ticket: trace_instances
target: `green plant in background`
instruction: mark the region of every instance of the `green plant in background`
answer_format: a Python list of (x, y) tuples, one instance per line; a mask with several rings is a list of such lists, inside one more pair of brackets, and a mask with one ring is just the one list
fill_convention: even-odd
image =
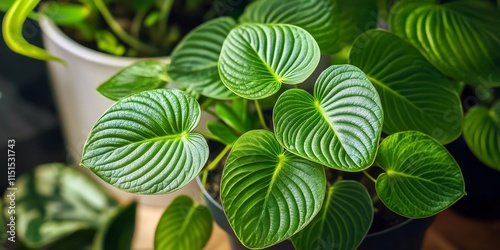
[[(195, 0), (185, 1), (163, 0), (135, 0), (131, 1), (119, 0), (84, 0), (64, 1), (55, 0), (51, 1), (33, 0), (8, 0), (0, 3), (0, 10), (7, 11), (3, 23), (3, 36), (6, 43), (13, 51), (34, 58), (42, 60), (60, 60), (44, 50), (28, 43), (23, 37), (23, 23), (29, 18), (37, 21), (42, 16), (46, 16), (63, 28), (72, 38), (86, 46), (114, 55), (121, 56), (148, 57), (169, 55), (181, 38), (194, 27), (206, 20), (212, 19), (218, 15), (221, 7), (213, 0)], [(41, 1), (41, 6), (37, 12), (33, 12)], [(231, 12), (237, 13), (238, 9)], [(243, 3), (238, 7), (244, 7)]]
[[(64, 164), (47, 164), (36, 167), (34, 172), (20, 176), (16, 182), (16, 240), (29, 249), (129, 249), (134, 231), (136, 202), (120, 208), (114, 199), (102, 190), (98, 184), (82, 172)], [(9, 202), (8, 190), (4, 198), (5, 202)]]
[[(272, 1), (256, 1), (249, 5), (239, 20), (220, 18), (206, 23), (193, 30), (175, 49), (167, 71), (159, 74), (155, 78), (170, 79), (181, 89), (159, 89), (139, 92), (130, 87), (132, 82), (105, 83), (99, 91), (117, 102), (97, 121), (85, 145), (82, 163), (106, 182), (129, 192), (151, 194), (170, 192), (180, 188), (199, 174), (204, 184), (208, 174), (226, 159), (221, 182), (221, 203), (235, 234), (244, 245), (251, 248), (264, 248), (290, 238), (297, 249), (313, 249), (324, 246), (353, 250), (361, 243), (372, 223), (374, 211), (373, 202), (379, 200), (392, 211), (409, 218), (425, 218), (443, 211), (465, 194), (463, 178), (459, 166), (443, 146), (463, 134), (472, 150), (484, 163), (498, 169), (500, 137), (500, 105), (494, 94), (500, 84), (498, 79), (500, 55), (497, 49), (500, 45), (500, 12), (494, 1), (400, 1), (390, 8), (388, 18), (389, 30), (375, 30), (377, 16), (375, 3), (371, 2), (359, 10), (343, 1), (317, 0)], [(196, 220), (189, 212), (185, 220), (169, 221), (161, 219), (155, 241), (160, 242), (178, 224), (196, 231), (201, 243), (206, 243), (210, 230), (195, 225), (207, 225), (211, 217), (200, 211)], [(312, 91), (301, 90), (302, 84), (317, 68), (321, 55), (344, 51), (348, 48), (348, 64), (334, 65), (322, 71)], [(460, 95), (463, 87), (487, 90), (491, 97), (469, 111), (464, 120)], [(202, 111), (215, 115), (219, 119), (207, 122), (208, 133), (196, 130)], [(363, 173), (377, 192), (370, 194), (366, 186), (347, 177), (352, 172)], [(226, 146), (210, 160), (207, 140), (218, 141)], [(181, 199), (190, 212), (201, 208), (185, 198)], [(176, 237), (177, 244), (192, 242), (192, 238)], [(176, 217), (171, 207), (166, 210), (164, 218)], [(337, 179), (326, 178), (325, 172), (334, 173)], [(140, 72), (133, 76), (142, 87)], [(124, 68), (120, 74), (125, 75), (130, 68)], [(114, 96), (114, 86), (120, 91)]]

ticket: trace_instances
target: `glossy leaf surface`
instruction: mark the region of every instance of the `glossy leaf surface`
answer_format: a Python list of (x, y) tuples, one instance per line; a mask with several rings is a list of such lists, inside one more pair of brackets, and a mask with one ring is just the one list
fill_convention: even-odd
[(328, 68), (320, 75), (314, 88), (314, 97), (304, 90), (296, 89), (288, 90), (279, 97), (274, 110), (274, 127), (278, 141), (289, 151), (306, 158), (330, 167), (346, 171), (359, 171), (367, 168), (374, 162), (382, 127), (383, 116), (382, 109), (377, 92), (364, 73), (353, 65), (336, 65)]
[(240, 241), (249, 248), (264, 248), (284, 240), (296, 233), (306, 226), (320, 210), (323, 201), (325, 190), (325, 173), (321, 166), (285, 151), (279, 144), (272, 133), (264, 130), (255, 130), (244, 134), (235, 143), (224, 168), (221, 184), (221, 200), (229, 222)]
[(195, 29), (186, 36), (176, 47), (171, 56), (171, 66), (168, 72), (170, 76), (177, 85), (183, 88), (193, 90), (205, 96), (223, 100), (232, 99), (236, 97), (221, 81), (218, 70), (218, 63), (222, 45), (230, 30), (236, 26), (236, 22), (231, 18), (227, 17), (223, 17), (208, 22)]
[(179, 196), (171, 203), (163, 214), (156, 229), (154, 243), (155, 249), (170, 250), (201, 250), (208, 241), (211, 235), (213, 226), (212, 221), (212, 214), (206, 206), (194, 204), (193, 200), (187, 196)]
[(362, 34), (354, 43), (350, 53), (350, 63), (357, 66), (364, 71), (379, 93), (384, 111), (385, 117), (383, 129), (385, 133), (390, 134), (403, 131), (417, 130), (430, 135), (442, 143), (449, 143), (458, 137), (462, 128), (462, 114), (461, 103), (458, 95), (447, 78), (428, 62), (416, 48), (395, 35), (381, 30), (373, 30)]
[(483, 106), (476, 106), (470, 109), (464, 121), (464, 137), (467, 144), (476, 157), (485, 164), (492, 168), (500, 171), (500, 101), (496, 101), (496, 103), (489, 109)]
[(439, 4), (428, 1), (414, 1), (402, 2), (394, 7), (389, 22), (391, 31), (407, 40), (417, 47), (432, 64), (449, 77), (474, 85), (493, 86), (500, 86), (500, 28), (500, 10), (490, 1), (481, 1), (460, 0), (456, 1), (449, 1)]
[(122, 99), (110, 108), (97, 122), (92, 129), (85, 145), (82, 160), (82, 164), (91, 170), (102, 179), (108, 183), (128, 192), (148, 194), (155, 194), (172, 192), (182, 187), (195, 178), (208, 159), (208, 146), (205, 140), (199, 133), (191, 133), (198, 123), (200, 118), (200, 107), (194, 98), (179, 90), (173, 89), (160, 89), (144, 92)]
[(379, 166), (386, 171), (377, 178), (376, 191), (381, 201), (391, 210), (401, 215), (411, 218), (419, 218), (432, 216), (449, 207), (465, 194), (463, 176), (457, 163), (445, 148), (428, 135), (415, 131), (410, 131), (393, 134), (382, 141), (378, 153), (376, 161)]
[(245, 24), (239, 26), (231, 31), (223, 44), (219, 64), (219, 70), (222, 81), (229, 89), (239, 96), (248, 99), (262, 99), (270, 96), (279, 91), (283, 84), (298, 84), (303, 82), (312, 74), (319, 62), (320, 56), (320, 50), (313, 37), (305, 30), (296, 26), (286, 25)]
[(370, 195), (365, 187), (358, 182), (352, 181), (338, 181), (327, 190), (324, 204), (320, 212), (310, 224), (303, 230), (291, 238), (296, 250), (325, 249), (356, 249), (363, 240), (371, 226), (373, 218), (373, 206)]
[(124, 68), (98, 87), (97, 91), (104, 96), (112, 100), (116, 101), (124, 97), (140, 92), (165, 87), (167, 78), (166, 71), (168, 66), (162, 62), (150, 60), (148, 61), (141, 61), (130, 65)]

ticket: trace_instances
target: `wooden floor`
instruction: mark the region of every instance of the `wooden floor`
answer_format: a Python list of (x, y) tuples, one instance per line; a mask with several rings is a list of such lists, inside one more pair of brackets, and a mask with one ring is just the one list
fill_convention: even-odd
[[(435, 220), (427, 232), (423, 245), (423, 250), (500, 250), (500, 221), (481, 221), (473, 220), (462, 217), (451, 211), (444, 211)], [(151, 206), (144, 206), (140, 205), (138, 209), (138, 225), (134, 239), (133, 250), (153, 250), (153, 240), (155, 227), (160, 218), (164, 208)], [(214, 224), (214, 230), (211, 238), (204, 250), (230, 250), (228, 239), (224, 231)]]

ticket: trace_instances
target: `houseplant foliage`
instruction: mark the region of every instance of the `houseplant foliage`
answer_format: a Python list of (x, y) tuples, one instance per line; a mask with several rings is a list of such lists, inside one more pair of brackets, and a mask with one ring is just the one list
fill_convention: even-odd
[[(171, 64), (163, 77), (179, 84), (180, 89), (154, 89), (143, 92), (128, 91), (130, 95), (121, 97), (96, 123), (85, 146), (82, 163), (106, 181), (122, 189), (138, 193), (165, 193), (179, 188), (200, 173), (202, 181), (226, 157), (221, 183), (221, 201), (229, 222), (239, 240), (248, 248), (264, 248), (290, 238), (297, 249), (329, 248), (352, 249), (361, 243), (372, 223), (374, 211), (373, 200), (378, 200), (395, 213), (410, 218), (422, 218), (432, 216), (447, 208), (465, 194), (463, 178), (459, 166), (443, 146), (457, 138), (462, 133), (483, 161), (498, 165), (498, 103), (490, 100), (473, 109), (464, 117), (459, 96), (462, 85), (486, 88), (497, 87), (498, 54), (494, 49), (500, 40), (495, 18), (500, 12), (492, 1), (399, 1), (389, 14), (389, 31), (369, 30), (357, 36), (351, 32), (342, 39), (334, 39), (335, 34), (344, 34), (345, 29), (336, 25), (339, 1), (312, 1), (320, 8), (307, 14), (308, 18), (322, 22), (303, 22), (300, 11), (310, 9), (311, 0), (282, 1), (274, 0), (253, 2), (238, 21), (228, 18), (215, 19), (198, 27), (184, 39), (174, 51)], [(349, 64), (334, 65), (322, 71), (311, 92), (302, 89), (301, 83), (317, 68), (320, 54), (337, 52), (346, 45), (350, 46)], [(343, 176), (353, 172), (365, 174), (374, 184), (375, 194), (370, 194), (365, 186)], [(201, 111), (210, 112), (220, 119), (206, 123), (209, 133), (195, 131)], [(208, 161), (210, 149), (204, 139), (220, 141), (225, 147)], [(481, 45), (467, 47), (467, 54), (455, 54), (463, 45), (459, 40)], [(424, 40), (442, 31), (451, 35)], [(339, 177), (333, 180), (326, 178), (325, 172), (333, 172)], [(357, 24), (358, 14), (343, 22)], [(163, 216), (170, 217), (175, 210), (168, 208)], [(453, 58), (453, 64), (445, 65), (447, 55)], [(282, 6), (290, 6), (290, 12), (280, 12)], [(463, 67), (472, 63), (482, 69)], [(167, 228), (165, 219), (157, 228)], [(444, 18), (439, 20), (431, 15), (437, 13)], [(380, 175), (372, 176), (372, 170), (381, 171)], [(374, 10), (366, 10), (365, 18)], [(185, 201), (188, 207), (194, 207), (191, 202)]]
[[(169, 55), (182, 37), (193, 28), (204, 21), (214, 18), (220, 11), (222, 7), (213, 0), (195, 0), (185, 1), (163, 0), (135, 0), (131, 1), (121, 0), (75, 0), (71, 1), (59, 0), (7, 0), (0, 5), (0, 10), (7, 12), (3, 21), (3, 36), (6, 43), (13, 51), (34, 58), (42, 60), (61, 60), (46, 51), (30, 44), (23, 37), (23, 23), (29, 18), (37, 21), (42, 15), (52, 20), (74, 39), (84, 45), (106, 53), (118, 56), (149, 57)], [(235, 9), (245, 6), (246, 2), (243, 2), (232, 8), (234, 13), (239, 12)], [(42, 2), (38, 11), (34, 9)]]
[[(114, 199), (102, 190), (100, 186), (88, 176), (78, 170), (63, 164), (52, 163), (39, 166), (33, 172), (20, 176), (16, 182), (16, 206), (15, 210), (16, 238), (25, 246), (34, 249), (46, 248), (57, 249), (87, 249), (91, 246), (95, 249), (119, 249), (130, 248), (135, 222), (135, 202), (121, 208)], [(10, 202), (9, 191), (4, 196), (4, 202)], [(4, 210), (6, 216), (8, 211)]]

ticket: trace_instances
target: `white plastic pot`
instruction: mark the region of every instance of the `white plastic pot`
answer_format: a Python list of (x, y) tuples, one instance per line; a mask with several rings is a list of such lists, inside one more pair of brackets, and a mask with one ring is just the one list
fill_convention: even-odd
[[(50, 19), (42, 17), (39, 22), (43, 32), (43, 39), (46, 50), (50, 53), (64, 60), (66, 65), (56, 62), (48, 62), (48, 69), (65, 139), (69, 160), (76, 165), (80, 162), (84, 143), (93, 125), (99, 118), (114, 102), (99, 94), (96, 89), (99, 85), (123, 68), (141, 59), (113, 56), (92, 50), (81, 45), (71, 39), (62, 32)], [(137, 199), (139, 203), (152, 205), (165, 206), (179, 194), (186, 194), (196, 197), (201, 193), (194, 182), (177, 192), (166, 195), (132, 195), (101, 181), (103, 185), (122, 201)], [(157, 58), (164, 62), (169, 62), (169, 57)]]

